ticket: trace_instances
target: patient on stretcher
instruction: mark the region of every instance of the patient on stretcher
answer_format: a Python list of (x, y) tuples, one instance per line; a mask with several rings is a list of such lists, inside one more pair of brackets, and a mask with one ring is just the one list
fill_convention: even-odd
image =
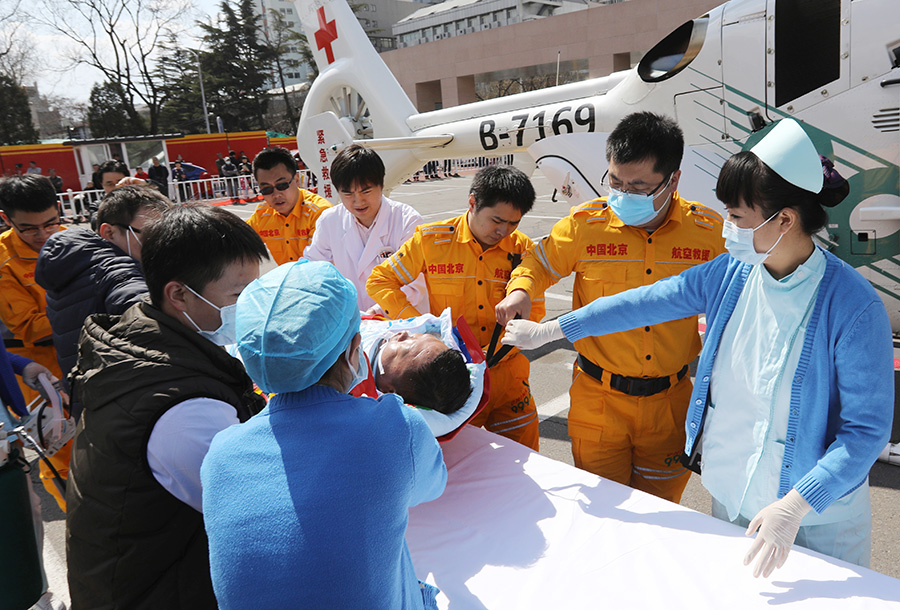
[(439, 336), (428, 333), (413, 333), (403, 330), (384, 339), (378, 346), (372, 366), (376, 388), (383, 393), (391, 392), (400, 395), (406, 402), (420, 407), (424, 407), (446, 414), (454, 413), (464, 406), (471, 393), (470, 376), (462, 353), (446, 345)]
[(378, 315), (363, 315), (360, 328), (361, 344), (369, 364), (369, 376), (350, 392), (356, 396), (367, 395), (375, 398), (382, 393), (396, 393), (410, 406), (417, 407), (439, 440), (445, 435), (452, 434), (473, 416), (483, 399), (485, 366), (482, 357), (475, 363), (453, 325), (449, 308), (439, 316), (426, 314), (410, 319), (390, 320)]

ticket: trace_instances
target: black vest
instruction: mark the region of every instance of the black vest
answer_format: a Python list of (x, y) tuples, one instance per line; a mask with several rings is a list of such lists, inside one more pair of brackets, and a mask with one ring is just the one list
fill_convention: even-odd
[(254, 391), (241, 363), (197, 333), (145, 302), (131, 307), (123, 316), (94, 315), (87, 319), (79, 347), (79, 357), (74, 377), (76, 394), (85, 409), (76, 430), (67, 489), (67, 545), (69, 586), (74, 609), (216, 609), (210, 577), (208, 547), (202, 515), (167, 492), (154, 478), (146, 458), (147, 444), (155, 423), (169, 408), (190, 398), (207, 397), (232, 404), (242, 422), (263, 408), (264, 402)]

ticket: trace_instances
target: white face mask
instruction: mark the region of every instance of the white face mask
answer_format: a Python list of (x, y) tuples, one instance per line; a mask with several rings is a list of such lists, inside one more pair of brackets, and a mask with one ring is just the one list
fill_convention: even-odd
[[(353, 379), (347, 389), (348, 393), (351, 390), (368, 377), (368, 366), (361, 342), (357, 349), (358, 355), (358, 364), (355, 370)], [(352, 366), (350, 356), (351, 350), (348, 348), (344, 355), (349, 368), (352, 372), (355, 368)]]
[(127, 249), (129, 257), (133, 258), (130, 241), (128, 233), (130, 233), (131, 235), (138, 244), (139, 245), (143, 245), (134, 229), (130, 225), (127, 226), (128, 231), (126, 234), (126, 239)]
[(757, 252), (754, 245), (753, 236), (756, 231), (778, 215), (778, 211), (754, 229), (737, 227), (732, 221), (725, 220), (723, 224), (722, 235), (725, 240), (725, 246), (731, 256), (741, 262), (751, 265), (757, 265), (766, 260), (772, 251), (779, 243), (784, 234), (779, 235), (775, 243), (764, 253)]
[(199, 334), (205, 337), (215, 344), (222, 346), (227, 346), (236, 343), (236, 303), (221, 308), (215, 305), (184, 283), (186, 289), (215, 309), (220, 313), (220, 326), (214, 331), (209, 331), (201, 329), (186, 312), (182, 312), (195, 328)]

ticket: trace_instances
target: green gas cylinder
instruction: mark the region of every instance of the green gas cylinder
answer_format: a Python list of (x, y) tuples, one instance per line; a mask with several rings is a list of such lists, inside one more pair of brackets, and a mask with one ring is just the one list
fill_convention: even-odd
[(34, 528), (32, 508), (27, 485), (26, 475), (18, 447), (12, 447), (7, 464), (0, 466), (0, 610), (26, 610), (36, 603), (42, 594), (43, 584), (41, 565)]

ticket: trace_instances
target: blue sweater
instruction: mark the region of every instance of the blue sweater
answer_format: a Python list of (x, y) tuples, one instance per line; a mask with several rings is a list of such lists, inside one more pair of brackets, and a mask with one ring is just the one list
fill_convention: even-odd
[[(826, 268), (809, 321), (798, 366), (792, 382), (787, 435), (779, 485), (779, 499), (794, 487), (818, 513), (865, 482), (870, 468), (889, 440), (893, 411), (893, 356), (890, 324), (884, 305), (868, 282), (859, 273), (826, 251)], [(560, 318), (561, 328), (570, 341), (707, 313), (707, 330), (686, 422), (686, 453), (691, 454), (706, 412), (711, 374), (722, 334), (740, 296), (751, 267), (723, 254), (714, 260), (648, 286), (599, 299)]]
[[(28, 414), (24, 399), (15, 376), (21, 375), (24, 369), (31, 361), (24, 357), (8, 352), (0, 340), (0, 402), (21, 417)], [(6, 421), (5, 415), (0, 421)]]
[(405, 540), (409, 507), (438, 498), (446, 485), (446, 470), (438, 443), (419, 414), (403, 406), (397, 395), (387, 394), (377, 400), (352, 397), (325, 386), (313, 386), (299, 393), (278, 394), (258, 416), (216, 434), (201, 468), (204, 519), (209, 541), (211, 574), (216, 597), (222, 610), (241, 608), (357, 608), (393, 610), (424, 608), (423, 598)]

